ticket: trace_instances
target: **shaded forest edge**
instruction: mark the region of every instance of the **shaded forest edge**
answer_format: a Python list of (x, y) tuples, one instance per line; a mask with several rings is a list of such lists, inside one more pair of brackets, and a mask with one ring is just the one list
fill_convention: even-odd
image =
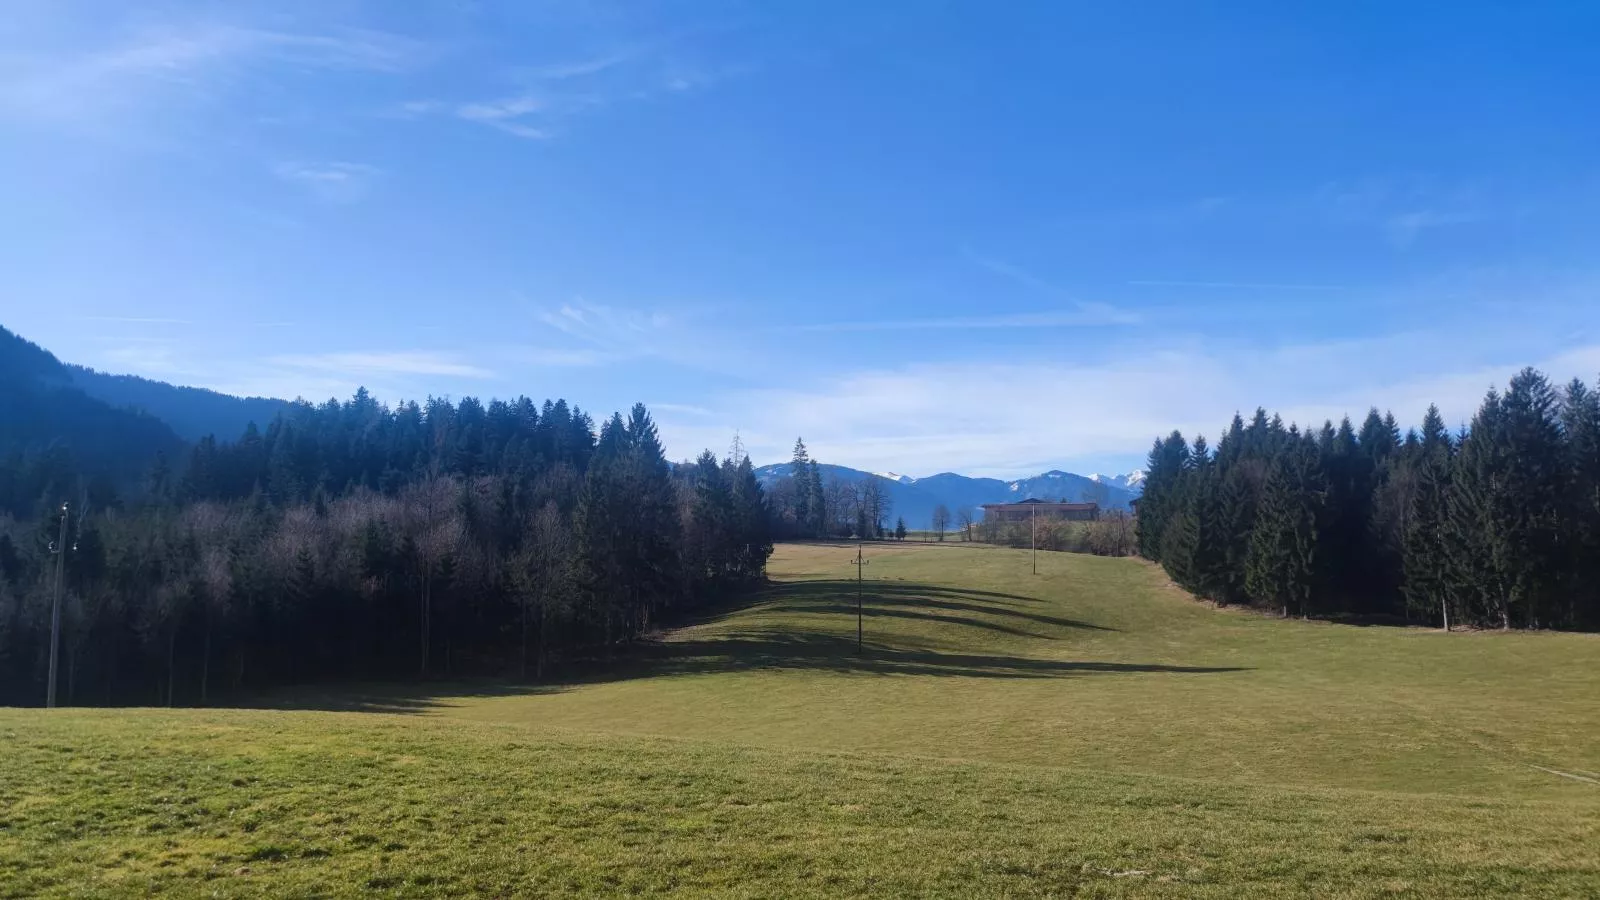
[(1539, 371), (1524, 369), (1501, 391), (1491, 389), (1470, 424), (1452, 435), (1435, 406), (1429, 408), (1420, 427), (1401, 435), (1395, 418), (1372, 409), (1358, 431), (1348, 419), (1304, 431), (1259, 408), (1248, 424), (1237, 414), (1212, 452), (1202, 435), (1191, 444), (1177, 431), (1155, 441), (1135, 527), (1140, 554), (1161, 564), (1173, 581), (1203, 599), (1225, 605), (1244, 604), (1289, 615), (1361, 622), (1388, 621), (1451, 627), (1600, 629), (1600, 397), (1579, 379), (1558, 390)]
[[(56, 563), (63, 564), (59, 697), (71, 704), (202, 704), (280, 685), (332, 681), (507, 676), (537, 680), (550, 661), (635, 639), (658, 621), (760, 586), (771, 550), (767, 503), (747, 457), (704, 454), (690, 465), (668, 466), (652, 419), (642, 404), (595, 427), (587, 414), (565, 402), (440, 400), (386, 407), (361, 390), (350, 401), (294, 406), (261, 431), (251, 424), (235, 442), (202, 439), (178, 468), (161, 454), (125, 502), (113, 488), (76, 472), (64, 447), (11, 459), (31, 483), (46, 469), (33, 516), (0, 516), (0, 704), (39, 704), (45, 696)], [(59, 497), (70, 497), (67, 539), (58, 555)]]

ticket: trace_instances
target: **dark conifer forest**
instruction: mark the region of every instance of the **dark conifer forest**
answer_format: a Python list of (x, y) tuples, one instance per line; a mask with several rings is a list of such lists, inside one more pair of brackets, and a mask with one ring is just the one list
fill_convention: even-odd
[(1600, 397), (1578, 379), (1558, 390), (1538, 371), (1525, 369), (1502, 392), (1491, 389), (1470, 424), (1453, 434), (1435, 407), (1403, 438), (1395, 418), (1372, 409), (1358, 428), (1348, 420), (1304, 431), (1258, 409), (1248, 423), (1236, 415), (1213, 451), (1201, 436), (1190, 443), (1178, 431), (1155, 442), (1136, 522), (1140, 553), (1161, 563), (1174, 581), (1197, 595), (1224, 604), (1246, 604), (1288, 615), (1368, 618), (1452, 627), (1594, 629), (1600, 626)]
[[(253, 424), (229, 441), (205, 437), (174, 459), (169, 436), (120, 446), (127, 460), (153, 451), (135, 477), (126, 465), (80, 467), (77, 441), (25, 441), (18, 416), (0, 476), (0, 704), (38, 704), (44, 696), (61, 502), (70, 506), (64, 565), (60, 700), (72, 704), (196, 704), (278, 685), (333, 679), (540, 675), (555, 661), (644, 634), (660, 619), (762, 581), (770, 548), (767, 505), (748, 459), (703, 455), (691, 464), (669, 467), (651, 417), (642, 405), (600, 423), (567, 402), (440, 400), (386, 407), (362, 391), (349, 401), (293, 405), (260, 430)], [(97, 422), (118, 428), (141, 419), (100, 406)], [(52, 408), (30, 401), (21, 414)]]

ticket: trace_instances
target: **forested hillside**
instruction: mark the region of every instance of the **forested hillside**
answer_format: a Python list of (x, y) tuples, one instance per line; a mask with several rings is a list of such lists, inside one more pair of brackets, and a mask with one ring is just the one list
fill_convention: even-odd
[[(770, 549), (764, 496), (747, 458), (719, 460), (709, 454), (675, 472), (667, 464), (651, 418), (642, 405), (604, 421), (596, 437), (590, 417), (563, 401), (431, 401), (388, 409), (361, 391), (349, 402), (295, 406), (263, 430), (249, 426), (236, 441), (201, 440), (181, 465), (154, 464), (138, 503), (92, 502), (77, 479), (64, 479), (73, 511), (66, 561), (61, 698), (72, 703), (194, 703), (239, 690), (333, 678), (384, 678), (487, 673), (538, 676), (548, 659), (640, 635), (661, 615), (714, 600), (762, 578)], [(59, 518), (0, 519), (0, 703), (38, 703), (44, 697), (53, 557), (47, 548)]]
[(85, 475), (85, 489), (92, 490), (98, 498), (109, 495), (115, 487), (141, 475), (159, 455), (180, 453), (183, 443), (164, 422), (150, 415), (118, 408), (91, 397), (73, 385), (70, 371), (51, 354), (0, 326), (0, 514), (27, 516), (39, 512), (40, 498), (60, 496)]
[(241, 434), (247, 425), (253, 423), (262, 428), (291, 405), (289, 401), (258, 397), (239, 397), (199, 388), (174, 385), (132, 375), (117, 375), (71, 364), (64, 366), (73, 384), (89, 395), (115, 407), (131, 409), (149, 414), (165, 422), (178, 435), (188, 441), (196, 441), (207, 436), (230, 438)]
[(1247, 603), (1295, 615), (1379, 615), (1444, 627), (1600, 628), (1600, 396), (1577, 379), (1559, 391), (1541, 374), (1529, 368), (1513, 378), (1504, 393), (1491, 390), (1468, 428), (1453, 436), (1435, 408), (1402, 439), (1395, 419), (1372, 410), (1357, 431), (1349, 420), (1304, 431), (1258, 409), (1248, 425), (1237, 415), (1213, 453), (1201, 436), (1191, 446), (1178, 431), (1154, 443), (1138, 519), (1138, 537), (1142, 555), (1161, 562), (1175, 581), (1201, 596), (1225, 603)]

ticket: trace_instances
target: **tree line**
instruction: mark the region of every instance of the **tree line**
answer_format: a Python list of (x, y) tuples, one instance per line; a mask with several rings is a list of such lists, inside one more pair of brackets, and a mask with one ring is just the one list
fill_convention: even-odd
[(1469, 425), (1453, 435), (1435, 406), (1402, 438), (1394, 416), (1370, 411), (1358, 431), (1349, 420), (1304, 431), (1258, 409), (1248, 424), (1236, 415), (1213, 452), (1201, 436), (1190, 445), (1179, 431), (1155, 441), (1136, 520), (1140, 555), (1160, 562), (1174, 581), (1201, 597), (1225, 604), (1246, 604), (1302, 616), (1371, 616), (1451, 627), (1595, 629), (1600, 626), (1600, 396), (1578, 379), (1559, 389), (1533, 368), (1513, 376), (1504, 392), (1491, 389)]
[(784, 538), (820, 539), (829, 538), (860, 538), (883, 539), (895, 533), (889, 525), (894, 506), (887, 490), (875, 476), (855, 481), (832, 477), (824, 478), (820, 464), (811, 458), (802, 438), (797, 439), (787, 475), (774, 483), (771, 500), (775, 533)]
[(207, 703), (225, 694), (324, 679), (520, 674), (536, 679), (551, 662), (643, 635), (660, 618), (761, 582), (771, 550), (769, 509), (748, 457), (703, 455), (693, 462), (669, 466), (649, 412), (641, 404), (600, 424), (567, 402), (440, 400), (384, 407), (362, 390), (349, 401), (294, 405), (262, 431), (252, 425), (235, 441), (200, 440), (183, 460), (159, 457), (139, 484), (114, 487), (75, 469), (65, 448), (0, 461), (6, 513), (0, 513), (0, 704), (41, 702), (49, 652), (50, 610), (61, 501), (71, 511), (64, 560), (60, 695), (68, 703)]
[(1137, 550), (1134, 517), (1125, 509), (1104, 510), (1094, 521), (1071, 521), (1044, 519), (1030, 523), (1003, 522), (984, 520), (974, 528), (980, 541), (1020, 549), (1035, 547), (1040, 550), (1072, 552), (1115, 557), (1132, 556)]

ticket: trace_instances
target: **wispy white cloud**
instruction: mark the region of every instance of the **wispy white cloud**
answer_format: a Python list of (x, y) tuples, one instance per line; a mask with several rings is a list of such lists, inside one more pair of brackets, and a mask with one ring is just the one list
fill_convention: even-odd
[(1406, 426), (1418, 422), (1429, 403), (1436, 403), (1452, 425), (1467, 420), (1491, 385), (1501, 384), (1530, 360), (1557, 382), (1579, 375), (1591, 380), (1600, 368), (1600, 344), (1579, 345), (1532, 360), (1482, 358), (1450, 365), (1448, 352), (1420, 367), (1396, 365), (1401, 350), (1425, 338), (1412, 334), (1336, 344), (1281, 346), (1243, 355), (1228, 347), (1176, 346), (1113, 354), (1098, 363), (1073, 362), (920, 364), (858, 372), (800, 387), (731, 392), (708, 404), (715, 415), (692, 421), (670, 416), (661, 426), (673, 454), (723, 444), (736, 427), (758, 462), (784, 459), (797, 433), (803, 436), (817, 458), (865, 469), (929, 474), (950, 469), (978, 475), (1012, 476), (1064, 465), (1132, 465), (1156, 435), (1175, 429), (1215, 438), (1234, 413), (1262, 405), (1303, 426), (1363, 415), (1370, 405), (1392, 410)]
[(377, 352), (339, 352), (319, 354), (282, 355), (271, 357), (267, 362), (279, 366), (337, 373), (349, 376), (367, 375), (442, 376), (475, 379), (491, 379), (497, 376), (490, 370), (464, 362), (454, 354), (420, 351), (381, 351)]
[(665, 312), (632, 310), (575, 300), (551, 310), (542, 310), (536, 313), (538, 320), (550, 327), (595, 346), (609, 348), (635, 347), (648, 342), (641, 339), (672, 324), (673, 318)]
[(1408, 249), (1428, 231), (1486, 221), (1493, 205), (1487, 193), (1480, 185), (1469, 182), (1449, 182), (1427, 176), (1386, 176), (1330, 182), (1321, 186), (1311, 197), (1311, 208), (1316, 215), (1334, 223), (1373, 229), (1391, 246), (1399, 250)]
[(441, 113), (529, 140), (547, 140), (562, 132), (564, 123), (577, 115), (625, 101), (638, 101), (705, 88), (738, 70), (734, 69), (713, 69), (689, 63), (665, 51), (681, 42), (681, 36), (632, 43), (625, 47), (589, 57), (523, 67), (513, 72), (509, 80), (518, 85), (516, 90), (489, 98), (451, 104), (432, 99), (414, 101), (402, 107), (402, 114), (411, 117)]
[(253, 66), (271, 66), (373, 73), (402, 72), (427, 53), (422, 43), (386, 32), (346, 28), (317, 32), (294, 32), (211, 22), (182, 22), (136, 29), (119, 41), (93, 48), (29, 48), (0, 56), (0, 114), (77, 127), (89, 132), (104, 132), (116, 125), (129, 125), (161, 101), (215, 102), (248, 81), (240, 76)]
[(1134, 286), (1161, 287), (1191, 287), (1196, 288), (1266, 290), (1301, 291), (1341, 291), (1349, 289), (1342, 285), (1330, 284), (1230, 281), (1153, 280), (1131, 280), (1125, 283)]
[(135, 341), (121, 343), (106, 350), (97, 361), (105, 370), (118, 373), (131, 372), (153, 377), (178, 376), (185, 374), (178, 347), (171, 343), (162, 341)]
[(90, 321), (132, 324), (188, 325), (192, 324), (189, 320), (164, 317), (93, 315), (76, 316), (75, 318), (81, 321)]
[(98, 343), (126, 345), (137, 344), (175, 344), (179, 342), (179, 338), (142, 335), (122, 335), (90, 335), (87, 339)]
[(972, 316), (895, 320), (844, 321), (795, 325), (778, 329), (823, 332), (940, 330), (951, 329), (1025, 329), (1126, 325), (1137, 324), (1140, 317), (1107, 307), (1092, 307), (1081, 309)]
[(1386, 220), (1383, 227), (1387, 239), (1395, 248), (1406, 249), (1413, 245), (1424, 232), (1443, 227), (1473, 223), (1482, 220), (1482, 214), (1465, 211), (1445, 211), (1427, 209), (1395, 214)]
[(514, 351), (510, 355), (515, 361), (547, 368), (587, 367), (603, 365), (616, 359), (613, 354), (594, 348), (528, 348)]
[(495, 100), (463, 104), (455, 110), (455, 114), (463, 120), (496, 128), (518, 137), (536, 140), (547, 139), (555, 134), (553, 126), (549, 124), (539, 125), (531, 124), (531, 115), (550, 111), (552, 105), (550, 100), (538, 94), (527, 93)]
[[(567, 346), (552, 346), (541, 353), (571, 355), (570, 365), (616, 365), (642, 362), (663, 363), (743, 381), (748, 380), (753, 372), (771, 367), (774, 359), (744, 334), (727, 328), (704, 309), (676, 308), (671, 310), (631, 308), (575, 299), (557, 306), (533, 310), (536, 321), (568, 342)], [(560, 365), (561, 356), (549, 365)], [(548, 335), (540, 343), (547, 346)]]
[(638, 57), (640, 48), (625, 50), (578, 60), (557, 63), (534, 67), (529, 73), (534, 77), (541, 80), (554, 80), (559, 81), (594, 75), (623, 65)]
[(273, 167), (273, 173), (279, 179), (305, 190), (318, 199), (330, 203), (353, 203), (365, 197), (375, 180), (383, 174), (379, 168), (367, 164), (348, 162), (284, 162)]
[(1137, 314), (1102, 302), (1091, 302), (1078, 299), (1059, 286), (1011, 262), (974, 251), (970, 248), (962, 248), (962, 256), (973, 264), (1033, 291), (1052, 296), (1073, 306), (1085, 321), (1075, 322), (1064, 322), (1060, 324), (1136, 324), (1141, 320)]
[(658, 413), (679, 414), (700, 417), (711, 417), (715, 415), (713, 411), (701, 406), (685, 404), (658, 402), (653, 402), (645, 405), (653, 412)]
[(962, 253), (966, 259), (982, 268), (1022, 285), (1041, 292), (1053, 294), (1063, 294), (1066, 292), (1056, 285), (1018, 266), (1004, 260), (979, 253), (969, 248), (963, 248)]

